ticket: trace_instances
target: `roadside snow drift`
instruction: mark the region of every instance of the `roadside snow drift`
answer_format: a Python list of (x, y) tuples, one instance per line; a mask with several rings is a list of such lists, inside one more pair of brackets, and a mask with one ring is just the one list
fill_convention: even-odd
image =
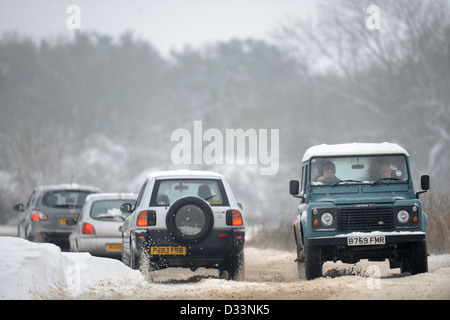
[(15, 237), (0, 237), (0, 299), (140, 299), (163, 300), (268, 300), (329, 299), (450, 299), (450, 255), (429, 256), (429, 273), (414, 275), (401, 275), (399, 269), (389, 269), (389, 263), (362, 261), (355, 265), (327, 262), (324, 266), (324, 277), (308, 281), (298, 279), (294, 252), (271, 249), (245, 248), (245, 261), (246, 275), (244, 281), (228, 281), (219, 278), (217, 270), (201, 268), (194, 273), (187, 269), (166, 269), (147, 274), (129, 268), (117, 260), (105, 258), (94, 257), (87, 253), (61, 252), (58, 246), (45, 243), (37, 244)]
[(60, 298), (75, 298), (85, 290), (103, 282), (115, 282), (140, 283), (144, 280), (140, 272), (129, 268), (117, 260), (95, 257), (87, 253), (69, 253), (61, 252), (60, 248), (55, 245), (46, 243), (33, 243), (23, 239), (14, 237), (0, 237), (0, 299), (31, 299)]

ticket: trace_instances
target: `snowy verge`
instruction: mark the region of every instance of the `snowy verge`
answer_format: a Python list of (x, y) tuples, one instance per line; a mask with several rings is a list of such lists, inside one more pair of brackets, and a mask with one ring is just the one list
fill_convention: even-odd
[(130, 269), (118, 260), (94, 257), (87, 253), (69, 253), (61, 252), (60, 248), (55, 245), (46, 243), (33, 243), (17, 237), (0, 237), (0, 299), (45, 299), (50, 294), (58, 292), (58, 297), (72, 299), (83, 293), (86, 288), (93, 288), (99, 284), (108, 282), (139, 283), (145, 280), (139, 271)]

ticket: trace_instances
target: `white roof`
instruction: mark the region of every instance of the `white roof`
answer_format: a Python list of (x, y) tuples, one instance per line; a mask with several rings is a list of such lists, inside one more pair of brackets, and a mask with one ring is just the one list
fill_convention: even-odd
[(174, 171), (164, 171), (154, 172), (149, 175), (148, 178), (164, 179), (167, 178), (196, 178), (217, 179), (224, 179), (224, 176), (218, 173), (210, 171), (205, 171), (183, 170), (176, 170)]
[(384, 143), (354, 143), (336, 144), (330, 145), (324, 144), (311, 147), (307, 149), (303, 157), (302, 162), (307, 161), (312, 157), (329, 156), (361, 155), (370, 155), (393, 154), (405, 154), (406, 156), (410, 156), (405, 149), (398, 145), (394, 143), (382, 142)]
[(101, 189), (97, 187), (88, 185), (80, 185), (76, 183), (72, 183), (70, 184), (63, 184), (45, 185), (36, 187), (36, 190), (48, 191), (49, 190), (80, 190), (84, 191), (101, 192)]
[(137, 198), (137, 194), (129, 193), (94, 193), (96, 194), (91, 194), (85, 199), (96, 200), (102, 200), (117, 199), (122, 200), (135, 199)]

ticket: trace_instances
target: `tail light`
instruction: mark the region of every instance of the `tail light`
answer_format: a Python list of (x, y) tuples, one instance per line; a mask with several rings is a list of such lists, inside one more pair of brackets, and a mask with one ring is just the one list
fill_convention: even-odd
[(82, 234), (91, 235), (95, 234), (95, 229), (93, 225), (89, 223), (83, 223), (81, 228)]
[(144, 210), (146, 211), (141, 211), (138, 216), (137, 222), (137, 226), (145, 227), (146, 226), (155, 226), (156, 224), (156, 211), (152, 210)]
[(34, 221), (44, 221), (48, 220), (48, 216), (44, 213), (36, 210), (33, 210), (31, 213), (31, 219)]
[(226, 221), (227, 225), (238, 226), (242, 226), (243, 224), (243, 219), (241, 214), (240, 211), (236, 210), (228, 210), (226, 214)]
[(141, 211), (138, 216), (137, 222), (137, 226), (148, 226), (148, 211)]

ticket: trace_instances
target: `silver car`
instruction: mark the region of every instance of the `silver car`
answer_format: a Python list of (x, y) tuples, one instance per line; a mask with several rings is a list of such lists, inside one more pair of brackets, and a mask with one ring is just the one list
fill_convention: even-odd
[(50, 242), (58, 245), (64, 250), (69, 250), (69, 244), (68, 238), (71, 231), (72, 227), (80, 213), (81, 209), (84, 204), (85, 199), (89, 194), (102, 192), (100, 189), (92, 186), (83, 186), (76, 184), (62, 184), (54, 185), (40, 186), (34, 189), (26, 204), (20, 203), (14, 206), (14, 210), (20, 213), (18, 228), (18, 233), (19, 237), (36, 242)]
[(135, 194), (111, 193), (98, 193), (87, 197), (77, 222), (70, 235), (70, 251), (75, 252), (88, 252), (93, 255), (98, 256), (117, 258), (121, 258), (122, 244), (122, 234), (121, 229), (124, 221), (129, 214), (122, 213), (120, 209), (123, 203), (135, 202), (137, 197)]

